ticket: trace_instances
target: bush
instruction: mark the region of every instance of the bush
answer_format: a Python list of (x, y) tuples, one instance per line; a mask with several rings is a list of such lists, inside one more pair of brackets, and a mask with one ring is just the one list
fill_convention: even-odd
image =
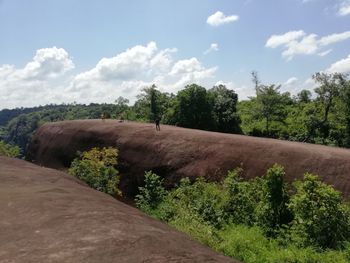
[(182, 180), (180, 186), (171, 194), (173, 199), (177, 202), (183, 207), (188, 208), (190, 213), (196, 213), (206, 222), (216, 227), (220, 227), (227, 219), (227, 215), (224, 208), (227, 204), (228, 200), (228, 195), (223, 189), (220, 184), (210, 182), (206, 182), (201, 176), (191, 185), (189, 179)]
[(157, 175), (151, 171), (149, 171), (145, 173), (145, 183), (144, 187), (139, 187), (139, 193), (136, 197), (135, 202), (136, 200), (136, 205), (142, 210), (147, 212), (147, 211), (155, 209), (163, 200), (166, 194), (166, 191), (162, 185), (163, 184), (163, 180)]
[(3, 141), (0, 141), (0, 156), (15, 157), (19, 157), (20, 155), (20, 148), (17, 146), (13, 146), (9, 144), (7, 144)]
[[(311, 262), (350, 262), (350, 243), (346, 242), (349, 237), (349, 223), (350, 204), (343, 204), (339, 192), (319, 181), (316, 176), (306, 174), (304, 181), (296, 183), (296, 194), (290, 198), (287, 193), (287, 187), (283, 181), (284, 171), (282, 166), (274, 165), (263, 177), (244, 182), (240, 176), (241, 168), (229, 172), (223, 183), (206, 182), (203, 178), (199, 178), (192, 184), (188, 178), (182, 179), (177, 187), (170, 191), (165, 191), (160, 177), (148, 171), (145, 176), (145, 186), (140, 188), (140, 194), (136, 199), (138, 206), (152, 216), (166, 222), (179, 230), (184, 232), (204, 244), (220, 252), (248, 263)], [(341, 250), (332, 250), (327, 248), (338, 248), (341, 244)]]
[(261, 226), (267, 236), (275, 236), (280, 228), (284, 225), (290, 223), (292, 219), (292, 215), (287, 206), (289, 199), (284, 181), (285, 172), (283, 167), (276, 164), (267, 171), (266, 175), (261, 179), (262, 187), (262, 198), (258, 204), (256, 209), (257, 223)]
[(119, 179), (118, 172), (114, 166), (117, 165), (118, 150), (114, 148), (110, 147), (105, 147), (101, 149), (97, 148), (93, 148), (89, 151), (82, 153), (78, 158), (74, 159), (69, 170), (69, 173), (84, 181), (91, 187), (99, 191), (107, 193), (114, 196), (121, 195), (121, 193), (118, 187), (119, 185)]
[(219, 241), (218, 237), (216, 233), (216, 228), (207, 222), (203, 220), (201, 216), (185, 208), (181, 207), (177, 211), (176, 216), (171, 219), (168, 223), (174, 227), (178, 230), (186, 233), (198, 241), (203, 244), (214, 248)]
[(250, 225), (254, 224), (255, 216), (255, 209), (259, 194), (261, 191), (258, 190), (256, 186), (255, 181), (242, 181), (240, 174), (243, 170), (239, 168), (229, 172), (223, 183), (224, 187), (228, 193), (228, 201), (225, 206), (225, 210), (231, 222), (237, 224), (243, 224)]
[[(227, 202), (227, 196), (220, 184), (207, 182), (202, 178), (198, 178), (192, 185), (188, 178), (183, 178), (177, 188), (169, 192), (167, 192), (155, 182), (149, 182), (150, 178), (146, 174), (146, 186), (140, 188), (140, 194), (136, 198), (136, 202), (139, 207), (153, 216), (169, 223), (181, 213), (197, 214), (196, 215), (204, 222), (214, 227), (219, 227), (226, 221), (227, 217), (224, 208)], [(159, 177), (153, 174), (151, 178), (154, 180), (159, 180)]]
[(324, 248), (337, 248), (341, 243), (349, 238), (350, 225), (349, 216), (342, 202), (341, 193), (333, 189), (332, 187), (321, 182), (317, 176), (307, 173), (306, 173), (303, 181), (299, 181), (295, 185), (297, 191), (290, 201), (289, 207), (293, 211), (295, 218), (293, 222), (293, 234), (300, 238), (299, 242), (303, 245), (312, 245)]

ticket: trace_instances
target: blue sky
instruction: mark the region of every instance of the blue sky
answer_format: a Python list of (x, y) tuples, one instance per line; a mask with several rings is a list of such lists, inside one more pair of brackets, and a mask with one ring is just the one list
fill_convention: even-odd
[(304, 88), (311, 89), (315, 86), (310, 79), (313, 73), (321, 71), (350, 73), (350, 0), (216, 0), (179, 0), (175, 1), (159, 0), (98, 1), (68, 0), (53, 1), (35, 0), (22, 1), (16, 0), (0, 0), (0, 108), (8, 108), (66, 102), (112, 102), (121, 95), (133, 101), (142, 88), (154, 83), (163, 91), (176, 92), (187, 84), (194, 82), (209, 88), (221, 82), (237, 91), (241, 100), (255, 94), (250, 79), (250, 71), (257, 70), (264, 84), (275, 83), (282, 84), (282, 91), (289, 91), (293, 94)]

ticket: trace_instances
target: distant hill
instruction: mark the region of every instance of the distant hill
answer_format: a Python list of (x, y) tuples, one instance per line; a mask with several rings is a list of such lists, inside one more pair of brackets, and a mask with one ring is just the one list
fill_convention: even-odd
[(89, 119), (100, 118), (101, 114), (105, 112), (111, 115), (116, 113), (118, 110), (117, 106), (113, 104), (92, 104), (87, 105), (81, 104), (72, 104), (50, 105), (28, 108), (5, 109), (0, 111), (0, 140), (4, 140), (8, 143), (16, 145), (21, 148), (21, 153), (25, 156), (28, 142), (31, 138), (32, 134), (38, 127), (44, 123), (64, 120), (81, 119)]
[(42, 107), (34, 107), (32, 108), (24, 108), (6, 109), (0, 110), (0, 126), (4, 126), (12, 119), (20, 115), (42, 110), (44, 108)]

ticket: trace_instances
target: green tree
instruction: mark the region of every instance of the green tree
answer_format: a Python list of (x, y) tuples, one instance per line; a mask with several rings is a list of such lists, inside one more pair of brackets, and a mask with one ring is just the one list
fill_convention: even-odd
[(3, 141), (0, 141), (0, 156), (15, 157), (19, 157), (20, 155), (20, 148), (18, 146), (14, 146), (9, 144), (7, 144)]
[(121, 193), (118, 187), (119, 185), (119, 179), (118, 172), (115, 167), (117, 164), (118, 150), (114, 148), (110, 147), (105, 147), (101, 149), (97, 148), (92, 148), (91, 150), (84, 152), (77, 158), (73, 160), (69, 169), (69, 173), (87, 183), (91, 187), (99, 191), (107, 193), (114, 196), (121, 195)]
[(259, 85), (256, 90), (256, 114), (257, 118), (265, 119), (265, 125), (266, 135), (271, 137), (270, 128), (272, 121), (279, 122), (284, 122), (287, 114), (285, 106), (291, 102), (289, 93), (281, 94), (279, 90), (280, 86), (271, 85), (267, 86), (263, 85)]
[(345, 145), (346, 147), (350, 147), (350, 80), (348, 80), (342, 82), (341, 99), (343, 101), (345, 110), (344, 114), (345, 114), (346, 135), (345, 138)]
[(258, 223), (263, 229), (267, 235), (271, 236), (276, 235), (277, 231), (284, 225), (288, 224), (292, 220), (292, 216), (287, 206), (289, 199), (287, 192), (286, 185), (284, 181), (285, 172), (283, 167), (277, 164), (275, 164), (272, 168), (268, 169), (266, 174), (261, 182), (263, 183), (262, 188), (262, 198), (257, 207), (257, 212)]
[(290, 108), (286, 121), (287, 127), (288, 139), (290, 140), (306, 142), (314, 143), (317, 136), (317, 127), (319, 116), (314, 102), (312, 101), (306, 103), (297, 103)]
[(252, 79), (253, 85), (254, 83), (254, 88), (257, 89), (258, 89), (258, 88), (261, 84), (260, 77), (259, 79), (258, 72), (256, 71), (252, 71), (251, 73)]
[(163, 200), (166, 194), (166, 191), (163, 186), (163, 179), (156, 174), (151, 171), (149, 171), (145, 173), (145, 184), (143, 187), (139, 187), (139, 193), (140, 194), (136, 195), (135, 202), (136, 200), (136, 205), (144, 211), (148, 211), (156, 208)]
[(229, 133), (241, 133), (240, 124), (240, 119), (237, 113), (237, 108), (236, 108), (238, 101), (238, 95), (232, 90), (227, 89), (225, 85), (218, 85), (209, 90), (208, 93), (212, 106), (212, 110), (215, 124), (217, 131)]
[(321, 86), (315, 88), (315, 92), (317, 95), (316, 101), (319, 107), (322, 116), (318, 124), (318, 129), (320, 130), (323, 141), (329, 137), (330, 127), (328, 118), (330, 112), (334, 106), (335, 100), (340, 94), (341, 88), (341, 84), (344, 78), (342, 74), (336, 73), (326, 74), (328, 73), (317, 73), (313, 75), (313, 80)]
[(115, 100), (115, 112), (117, 119), (118, 117), (123, 119), (125, 116), (126, 118), (128, 117), (123, 115), (127, 115), (128, 109), (129, 111), (129, 105), (128, 107), (129, 100), (121, 96), (116, 99), (118, 100)]
[(296, 193), (290, 200), (289, 207), (294, 214), (293, 229), (296, 236), (300, 237), (303, 245), (309, 245), (318, 246), (322, 248), (335, 248), (342, 244), (341, 243), (349, 238), (350, 230), (349, 225), (350, 227), (349, 217), (342, 203), (341, 193), (335, 190), (330, 186), (320, 181), (318, 177), (312, 174), (306, 173), (303, 181), (299, 181), (295, 183)]
[(161, 118), (167, 108), (170, 99), (170, 95), (168, 93), (164, 93), (160, 92), (154, 84), (151, 87), (143, 88), (142, 93), (137, 96), (137, 100), (135, 103), (134, 108), (139, 118), (152, 122), (154, 122), (156, 118)]
[(298, 93), (296, 98), (298, 103), (307, 103), (311, 102), (311, 98), (312, 94), (309, 90), (304, 90), (306, 89), (302, 90)]
[(191, 84), (186, 86), (184, 90), (179, 91), (177, 95), (176, 100), (174, 111), (174, 120), (176, 124), (182, 127), (209, 130), (213, 128), (212, 111), (210, 102), (208, 98), (207, 93), (205, 88), (195, 84)]

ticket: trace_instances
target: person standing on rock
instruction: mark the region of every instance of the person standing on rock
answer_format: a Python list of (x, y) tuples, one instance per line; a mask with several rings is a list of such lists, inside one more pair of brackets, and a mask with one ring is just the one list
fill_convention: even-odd
[(160, 119), (158, 118), (157, 117), (155, 121), (156, 125), (156, 130), (159, 131), (160, 131)]

